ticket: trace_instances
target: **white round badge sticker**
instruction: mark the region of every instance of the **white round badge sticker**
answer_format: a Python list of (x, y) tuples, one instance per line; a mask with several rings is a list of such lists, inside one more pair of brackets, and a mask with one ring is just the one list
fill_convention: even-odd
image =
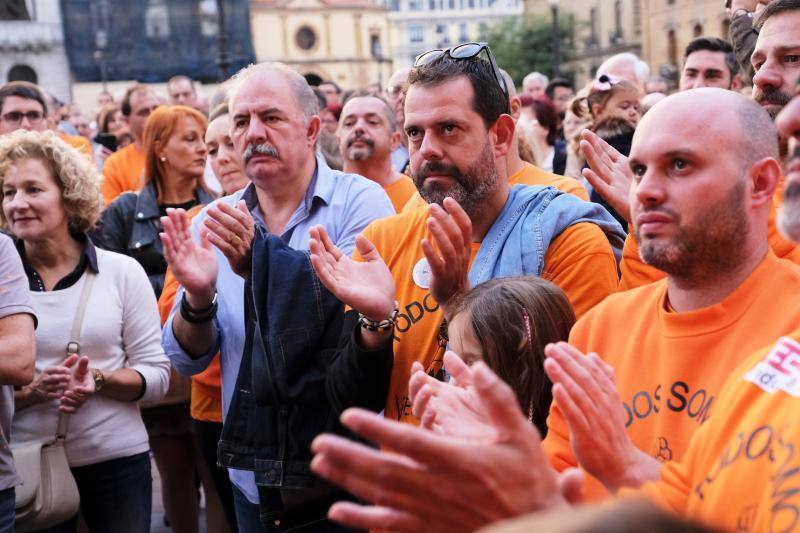
[(430, 288), (431, 270), (428, 262), (426, 258), (422, 258), (419, 262), (417, 262), (413, 270), (413, 280), (418, 286), (424, 289)]

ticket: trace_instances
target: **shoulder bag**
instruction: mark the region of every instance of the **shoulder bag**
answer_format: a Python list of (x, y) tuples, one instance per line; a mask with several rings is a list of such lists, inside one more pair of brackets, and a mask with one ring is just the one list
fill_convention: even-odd
[[(15, 529), (22, 532), (45, 529), (61, 523), (76, 515), (79, 511), (80, 499), (78, 488), (70, 469), (64, 446), (66, 437), (69, 414), (60, 413), (56, 433), (53, 439), (43, 442), (28, 444), (12, 449), (16, 471), (22, 480), (22, 485), (17, 487), (15, 508), (16, 514)], [(81, 355), (79, 338), (88, 300), (95, 277), (95, 273), (87, 268), (86, 277), (74, 319), (69, 342), (66, 348), (67, 357), (73, 354)]]

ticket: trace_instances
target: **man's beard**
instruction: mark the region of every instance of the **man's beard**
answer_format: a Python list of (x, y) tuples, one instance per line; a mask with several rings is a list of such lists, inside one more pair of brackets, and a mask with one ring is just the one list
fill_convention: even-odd
[(749, 225), (743, 201), (746, 188), (744, 179), (740, 177), (729, 193), (719, 204), (709, 206), (693, 223), (691, 227), (680, 227), (680, 215), (673, 211), (655, 208), (650, 211), (668, 213), (678, 225), (678, 233), (667, 242), (656, 240), (650, 241), (644, 240), (637, 227), (633, 229), (640, 246), (640, 255), (644, 262), (667, 273), (669, 276), (696, 282), (708, 277), (731, 271), (740, 265), (746, 252), (745, 242), (749, 231)]
[(756, 88), (753, 97), (755, 102), (761, 105), (766, 104), (770, 104), (781, 107), (778, 108), (766, 108), (766, 109), (772, 118), (774, 120), (779, 112), (790, 102), (794, 95), (791, 94), (772, 87), (768, 87), (762, 91), (762, 90)]
[[(363, 136), (357, 135), (348, 140), (346, 149), (347, 159), (354, 161), (363, 161), (371, 159), (374, 156), (375, 144), (373, 140)], [(362, 141), (366, 146), (364, 147), (351, 148), (356, 141)]]
[[(479, 209), (487, 198), (495, 191), (498, 180), (498, 174), (491, 147), (488, 140), (482, 151), (470, 167), (462, 173), (456, 166), (438, 162), (427, 162), (413, 173), (413, 180), (423, 199), (427, 202), (442, 205), (445, 197), (451, 197), (471, 216)], [(430, 174), (449, 175), (456, 182), (446, 188), (441, 187), (437, 184), (430, 184), (426, 185), (425, 180)]]

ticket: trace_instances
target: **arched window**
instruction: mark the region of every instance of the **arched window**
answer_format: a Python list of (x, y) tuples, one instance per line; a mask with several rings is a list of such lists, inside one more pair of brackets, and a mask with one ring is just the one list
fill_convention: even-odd
[(17, 64), (12, 67), (9, 71), (7, 77), (7, 82), (16, 81), (24, 81), (36, 84), (38, 84), (38, 76), (34, 69), (27, 65)]
[(316, 34), (312, 28), (308, 26), (303, 26), (296, 32), (295, 41), (298, 47), (304, 51), (308, 51), (314, 48), (317, 43), (317, 38)]

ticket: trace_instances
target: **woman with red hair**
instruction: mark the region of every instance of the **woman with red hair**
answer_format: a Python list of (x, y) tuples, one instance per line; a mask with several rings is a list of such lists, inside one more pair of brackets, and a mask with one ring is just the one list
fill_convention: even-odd
[(199, 204), (207, 204), (215, 198), (214, 194), (206, 188), (203, 178), (207, 154), (204, 137), (207, 126), (207, 119), (195, 109), (185, 106), (162, 106), (153, 111), (147, 121), (143, 135), (143, 149), (145, 153), (144, 186), (138, 193), (130, 192), (121, 195), (110, 204), (103, 215), (101, 228), (103, 247), (133, 257), (145, 268), (157, 299), (161, 293), (167, 265), (163, 255), (159, 234), (161, 230), (160, 217), (165, 215), (168, 208), (183, 208), (187, 210)]
[(519, 124), (524, 137), (533, 152), (536, 166), (548, 172), (553, 172), (556, 143), (558, 135), (558, 114), (554, 106), (549, 100), (542, 98), (535, 98), (523, 94), (520, 98), (522, 106)]
[[(215, 197), (206, 187), (203, 177), (207, 154), (204, 138), (208, 123), (206, 118), (194, 108), (179, 106), (160, 106), (148, 118), (143, 135), (143, 149), (145, 153), (144, 186), (138, 193), (129, 192), (121, 195), (108, 206), (102, 218), (102, 244), (104, 248), (133, 257), (144, 267), (156, 296), (161, 294), (167, 267), (159, 234), (162, 230), (160, 219), (171, 208), (190, 209), (198, 205), (210, 203)], [(189, 411), (190, 380), (172, 371), (170, 390), (162, 401), (142, 407), (142, 412), (159, 472), (161, 476), (165, 510), (175, 532), (197, 532), (198, 503), (194, 482), (194, 474), (199, 462), (191, 430)]]

